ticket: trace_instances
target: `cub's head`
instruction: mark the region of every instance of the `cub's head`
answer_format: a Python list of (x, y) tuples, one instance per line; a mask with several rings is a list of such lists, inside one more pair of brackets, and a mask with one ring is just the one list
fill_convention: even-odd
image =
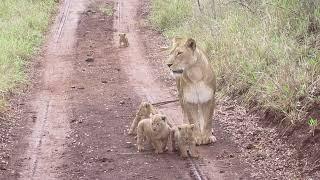
[(161, 131), (165, 126), (167, 122), (167, 120), (166, 116), (160, 114), (156, 114), (151, 117), (152, 121), (151, 126), (152, 126), (152, 130), (158, 132), (156, 131)]
[(179, 134), (180, 132), (180, 137), (181, 137), (183, 141), (188, 142), (194, 141), (193, 140), (193, 138), (194, 124), (182, 124), (184, 125), (179, 125), (178, 128)]
[(126, 33), (119, 33), (119, 35), (120, 39), (124, 39), (126, 37)]
[(176, 37), (172, 39), (172, 48), (170, 52), (169, 57), (166, 62), (167, 65), (171, 70), (175, 76), (181, 76), (185, 69), (187, 69), (196, 62), (195, 52), (196, 50), (196, 43), (194, 39), (190, 38), (182, 38)]
[(141, 116), (146, 116), (150, 114), (151, 112), (152, 114), (152, 108), (153, 108), (151, 104), (148, 102), (142, 102), (139, 107), (138, 114)]

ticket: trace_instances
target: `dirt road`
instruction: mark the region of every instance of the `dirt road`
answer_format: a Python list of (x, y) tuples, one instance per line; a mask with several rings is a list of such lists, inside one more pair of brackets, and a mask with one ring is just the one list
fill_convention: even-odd
[[(158, 43), (148, 44), (148, 34), (141, 34), (144, 29), (142, 16), (144, 3), (137, 0), (101, 1), (88, 1), (84, 0), (76, 1), (66, 0), (61, 5), (59, 13), (52, 27), (42, 53), (38, 60), (38, 65), (35, 80), (35, 84), (28, 97), (26, 111), (31, 112), (25, 126), (29, 127), (19, 139), (15, 152), (16, 156), (11, 161), (12, 171), (5, 175), (4, 178), (21, 179), (166, 179), (190, 179), (199, 177), (213, 179), (234, 179), (242, 174), (235, 171), (240, 164), (223, 166), (226, 162), (219, 162), (215, 160), (222, 143), (201, 148), (202, 158), (198, 160), (183, 160), (173, 153), (158, 155), (153, 154), (150, 150), (143, 153), (137, 153), (134, 138), (127, 135), (126, 131), (132, 120), (138, 105), (142, 100), (157, 102), (170, 99), (176, 99), (176, 95), (168, 73), (164, 69), (164, 65), (158, 62), (148, 62), (148, 53), (157, 53)], [(176, 124), (181, 123), (181, 112), (178, 104), (171, 104), (159, 107), (160, 111), (168, 115), (171, 121)], [(124, 32), (128, 34), (130, 46), (124, 49), (118, 48), (117, 37), (117, 32)], [(106, 13), (107, 8), (114, 9), (113, 14)]]
[[(171, 152), (155, 156), (150, 150), (142, 153), (137, 153), (134, 138), (127, 135), (127, 130), (133, 118), (138, 105), (143, 100), (154, 102), (176, 99), (176, 91), (168, 72), (161, 61), (165, 56), (157, 51), (164, 42), (160, 35), (146, 27), (144, 19), (145, 1), (133, 0), (77, 0), (66, 0), (61, 3), (61, 7), (38, 62), (35, 84), (28, 97), (26, 111), (31, 112), (27, 117), (26, 125), (29, 129), (20, 132), (15, 152), (10, 164), (12, 171), (3, 174), (4, 179), (200, 179), (249, 179), (245, 164), (239, 162), (237, 157), (238, 147), (227, 137), (215, 121), (215, 132), (219, 142), (212, 145), (200, 147), (201, 156), (199, 160), (184, 160)], [(181, 123), (181, 111), (178, 103), (173, 103), (158, 107), (160, 111), (168, 115), (171, 121), (175, 124)], [(118, 48), (117, 32), (126, 32), (131, 46), (122, 49)]]

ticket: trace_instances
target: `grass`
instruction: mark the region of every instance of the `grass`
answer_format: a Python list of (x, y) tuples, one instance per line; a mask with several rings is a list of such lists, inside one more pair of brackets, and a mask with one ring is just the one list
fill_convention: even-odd
[(113, 6), (109, 4), (104, 5), (106, 6), (100, 7), (100, 11), (106, 15), (107, 16), (112, 16), (114, 11)]
[(320, 101), (320, 3), (316, 0), (307, 0), (303, 1), (295, 0), (240, 1), (206, 0), (201, 1), (201, 12), (195, 0), (152, 0), (150, 19), (154, 26), (169, 38), (176, 36), (187, 36), (195, 38), (202, 48), (206, 51), (217, 74), (219, 88), (224, 95), (231, 96), (242, 100), (243, 104), (277, 114), (281, 121), (285, 120), (294, 124), (305, 119), (308, 111)]
[(0, 3), (0, 109), (4, 107), (5, 103), (5, 94), (8, 92), (13, 90), (18, 84), (26, 82), (25, 66), (28, 62), (29, 58), (37, 51), (43, 39), (43, 35), (48, 26), (50, 16), (53, 11), (56, 4), (54, 0), (1, 0)]

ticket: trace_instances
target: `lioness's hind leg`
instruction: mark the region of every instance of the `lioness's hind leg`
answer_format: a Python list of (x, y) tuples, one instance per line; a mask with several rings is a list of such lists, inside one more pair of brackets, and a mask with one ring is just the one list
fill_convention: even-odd
[(206, 103), (201, 105), (200, 108), (202, 108), (202, 111), (205, 123), (204, 124), (201, 134), (201, 144), (208, 144), (216, 142), (217, 139), (216, 138), (212, 133), (212, 118), (214, 110), (215, 104), (215, 103), (214, 99)]

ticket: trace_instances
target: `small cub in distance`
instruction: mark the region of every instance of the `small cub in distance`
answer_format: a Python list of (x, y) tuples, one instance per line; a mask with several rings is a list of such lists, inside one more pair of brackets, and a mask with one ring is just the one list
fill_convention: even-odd
[(151, 117), (150, 118), (141, 120), (138, 124), (137, 131), (137, 141), (138, 151), (143, 151), (144, 149), (144, 143), (145, 141), (150, 142), (154, 149), (156, 154), (162, 153), (167, 150), (166, 149), (167, 144), (171, 129), (170, 128), (167, 122), (167, 117), (163, 115), (159, 114), (154, 114), (156, 115), (151, 115)]
[(127, 38), (125, 33), (119, 33), (119, 47), (122, 48), (130, 46), (129, 45), (128, 38)]
[(157, 113), (155, 109), (152, 105), (151, 103), (147, 102), (142, 102), (139, 106), (139, 108), (133, 121), (129, 130), (128, 134), (131, 135), (136, 135), (136, 129), (138, 125), (139, 122), (143, 119), (151, 118), (149, 117)]
[(188, 153), (187, 152), (188, 150), (192, 158), (193, 157), (199, 157), (199, 153), (197, 149), (196, 148), (196, 142), (194, 136), (194, 124), (184, 124), (174, 127), (174, 128), (171, 132), (172, 145), (172, 149), (173, 151), (178, 150), (180, 154), (180, 156), (184, 158), (188, 157)]

